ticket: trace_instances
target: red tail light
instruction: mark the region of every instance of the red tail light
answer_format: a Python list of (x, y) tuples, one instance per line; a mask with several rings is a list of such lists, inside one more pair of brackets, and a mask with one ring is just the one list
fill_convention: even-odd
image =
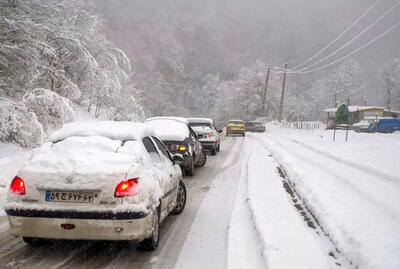
[(10, 188), (13, 193), (20, 195), (25, 195), (26, 193), (25, 183), (23, 179), (17, 176), (15, 176), (11, 183)]
[(214, 136), (214, 134), (213, 133), (209, 133), (208, 136), (209, 138), (213, 138)]
[(135, 195), (139, 192), (138, 187), (138, 183), (137, 178), (132, 178), (134, 179), (130, 179), (122, 181), (118, 184), (115, 190), (114, 197), (120, 198), (123, 197)]

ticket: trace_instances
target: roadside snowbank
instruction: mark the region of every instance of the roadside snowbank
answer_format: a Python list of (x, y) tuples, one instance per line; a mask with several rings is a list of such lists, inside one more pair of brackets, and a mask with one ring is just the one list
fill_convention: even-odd
[(362, 134), (350, 133), (349, 142), (344, 143), (344, 131), (337, 131), (337, 141), (333, 144), (331, 131), (303, 131), (283, 129), (270, 125), (266, 127), (268, 132), (262, 135), (254, 135), (273, 153), (274, 157), (287, 170), (290, 181), (295, 185), (295, 189), (329, 235), (344, 256), (351, 260), (356, 267), (369, 269), (376, 268), (396, 269), (400, 267), (400, 185), (398, 168), (398, 161), (400, 157), (400, 147), (399, 134)]

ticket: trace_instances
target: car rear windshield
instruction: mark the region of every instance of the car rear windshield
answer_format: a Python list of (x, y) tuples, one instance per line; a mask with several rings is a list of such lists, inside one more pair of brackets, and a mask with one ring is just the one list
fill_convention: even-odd
[(192, 127), (205, 126), (210, 127), (211, 125), (211, 124), (203, 122), (192, 122), (188, 124), (190, 125), (188, 126)]
[(229, 121), (228, 124), (243, 124), (243, 121), (235, 120), (231, 121)]

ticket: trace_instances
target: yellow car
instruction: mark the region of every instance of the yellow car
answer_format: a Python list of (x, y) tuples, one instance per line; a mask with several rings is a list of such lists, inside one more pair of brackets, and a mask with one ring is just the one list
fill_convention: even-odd
[(242, 135), (244, 138), (246, 129), (244, 122), (241, 120), (229, 120), (226, 127), (226, 136), (228, 136), (232, 134), (235, 134)]

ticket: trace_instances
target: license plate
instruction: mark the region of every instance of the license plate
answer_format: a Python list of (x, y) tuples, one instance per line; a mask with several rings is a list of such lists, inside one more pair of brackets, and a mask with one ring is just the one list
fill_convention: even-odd
[(93, 203), (94, 198), (95, 194), (91, 192), (79, 192), (59, 191), (46, 191), (45, 197), (45, 201), (50, 202), (60, 202), (81, 203)]

